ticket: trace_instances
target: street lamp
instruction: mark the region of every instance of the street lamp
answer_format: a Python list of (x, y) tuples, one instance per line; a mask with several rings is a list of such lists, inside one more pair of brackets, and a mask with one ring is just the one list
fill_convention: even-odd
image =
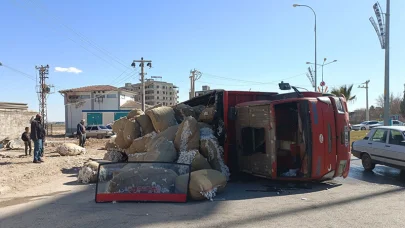
[[(317, 28), (316, 23), (316, 14), (315, 12), (310, 6), (297, 4), (293, 4), (293, 7), (306, 7), (310, 9), (311, 9), (314, 14), (315, 18), (315, 24), (314, 28), (315, 36), (315, 66), (317, 63), (317, 39), (316, 26)], [(317, 71), (315, 68), (315, 86), (317, 83)], [(316, 85), (315, 87), (315, 93), (316, 91)]]
[[(336, 60), (334, 60), (330, 62), (326, 63), (325, 63), (327, 59), (328, 58), (324, 58), (324, 60), (322, 64), (317, 64), (315, 62), (315, 65), (316, 65), (315, 67), (316, 69), (316, 66), (320, 66), (322, 67), (322, 79), (321, 83), (322, 91), (323, 91), (324, 84), (323, 73), (323, 67), (327, 65), (338, 61)], [(314, 64), (314, 63), (308, 62), (305, 63), (308, 64)]]

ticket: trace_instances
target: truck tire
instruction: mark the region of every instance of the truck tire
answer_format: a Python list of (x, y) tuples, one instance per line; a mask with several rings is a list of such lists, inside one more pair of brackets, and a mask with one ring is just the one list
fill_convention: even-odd
[(361, 158), (363, 167), (364, 167), (365, 171), (370, 171), (368, 172), (372, 171), (375, 167), (375, 163), (373, 163), (371, 157), (366, 153), (364, 153)]

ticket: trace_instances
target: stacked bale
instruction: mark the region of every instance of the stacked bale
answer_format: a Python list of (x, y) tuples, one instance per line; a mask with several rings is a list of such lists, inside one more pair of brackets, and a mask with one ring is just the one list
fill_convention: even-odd
[[(110, 181), (109, 186), (109, 191), (131, 191), (131, 185), (150, 184), (159, 185), (162, 190), (173, 186), (177, 192), (187, 192), (188, 179), (190, 178), (190, 185), (188, 190), (193, 200), (211, 199), (218, 193), (223, 190), (229, 177), (229, 170), (223, 160), (223, 150), (214, 134), (215, 108), (202, 106), (191, 107), (182, 103), (173, 107), (157, 107), (148, 110), (144, 113), (138, 110), (131, 111), (129, 115), (114, 122), (113, 128), (117, 135), (112, 143), (117, 147), (108, 149), (105, 159), (112, 161), (121, 161), (126, 160), (130, 162), (173, 162), (190, 165), (191, 171), (185, 166), (178, 165), (176, 169), (171, 165), (161, 165), (155, 164), (153, 170), (150, 165), (141, 166), (131, 165), (131, 172), (124, 168), (118, 171)], [(170, 185), (160, 182), (160, 175), (168, 175)], [(162, 170), (170, 170), (169, 174), (163, 174)], [(142, 178), (151, 182), (143, 183)], [(118, 185), (124, 189), (118, 189)]]

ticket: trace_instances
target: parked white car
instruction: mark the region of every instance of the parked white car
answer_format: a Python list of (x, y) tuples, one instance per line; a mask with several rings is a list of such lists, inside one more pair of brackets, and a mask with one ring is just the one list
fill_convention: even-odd
[(374, 128), (368, 133), (364, 139), (356, 141), (352, 143), (352, 154), (356, 157), (362, 159), (362, 164), (365, 170), (370, 171), (374, 169), (376, 164), (381, 164), (403, 170), (405, 170), (405, 126), (380, 126)]
[(96, 137), (100, 139), (107, 137), (111, 137), (113, 134), (112, 130), (111, 130), (104, 126), (100, 125), (94, 125), (92, 126), (87, 126), (86, 129), (86, 137), (90, 138), (91, 137)]
[(353, 125), (352, 124), (352, 128), (350, 129), (355, 130), (368, 130), (370, 125), (378, 124), (378, 121), (365, 121), (359, 124)]
[[(402, 122), (398, 120), (393, 120), (392, 122), (392, 126), (405, 126), (405, 123)], [(384, 122), (382, 121), (381, 121), (376, 124), (369, 125), (369, 129), (371, 129), (378, 126), (384, 126)]]

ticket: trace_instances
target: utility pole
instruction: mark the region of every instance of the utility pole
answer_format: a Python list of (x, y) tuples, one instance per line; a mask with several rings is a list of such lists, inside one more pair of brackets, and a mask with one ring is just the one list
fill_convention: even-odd
[(385, 23), (386, 21), (385, 28), (385, 41), (384, 45), (385, 49), (385, 80), (384, 99), (384, 124), (385, 126), (389, 126), (391, 125), (390, 114), (390, 101), (389, 80), (389, 44), (390, 24), (390, 0), (387, 0), (386, 10), (385, 19), (386, 17)]
[(366, 121), (369, 121), (369, 111), (368, 96), (368, 89), (369, 89), (368, 85), (370, 81), (371, 80), (368, 80), (365, 82), (361, 84), (365, 84), (365, 86), (358, 86), (358, 88), (365, 88), (366, 90)]
[(42, 65), (40, 66), (35, 66), (35, 67), (39, 72), (39, 85), (37, 85), (37, 90), (39, 101), (39, 111), (42, 117), (42, 123), (46, 130), (48, 135), (48, 128), (47, 107), (47, 95), (51, 93), (51, 89), (50, 88), (54, 86), (46, 84), (46, 79), (48, 79), (49, 69), (49, 65), (44, 66)]
[(145, 111), (145, 85), (144, 81), (146, 73), (144, 71), (144, 63), (147, 63), (147, 65), (150, 69), (152, 66), (152, 61), (150, 60), (144, 60), (142, 56), (141, 60), (133, 60), (131, 66), (135, 68), (137, 63), (140, 62), (139, 67), (141, 67), (141, 74), (140, 72), (141, 80), (140, 78), (141, 84), (141, 95), (142, 111)]
[(191, 99), (195, 97), (195, 81), (199, 80), (201, 78), (202, 74), (201, 72), (195, 69), (193, 70), (191, 70), (190, 73), (191, 75), (189, 76), (190, 80), (190, 90), (189, 99)]

